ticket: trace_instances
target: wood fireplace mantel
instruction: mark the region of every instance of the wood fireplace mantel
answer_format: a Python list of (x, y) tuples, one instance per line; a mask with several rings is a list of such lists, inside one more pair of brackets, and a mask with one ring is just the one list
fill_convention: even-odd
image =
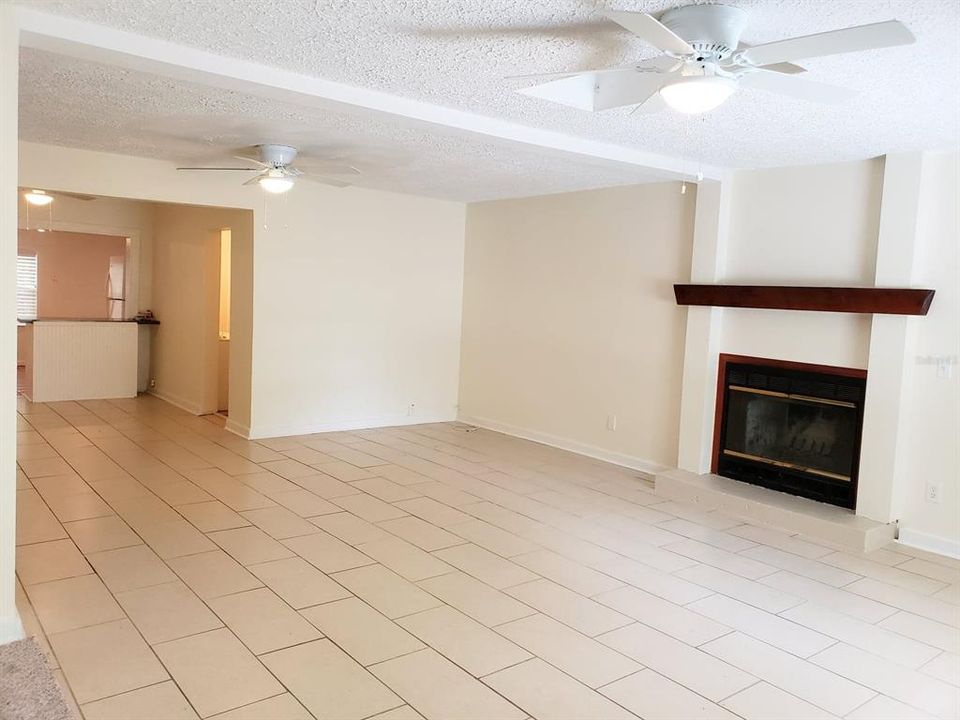
[(677, 305), (683, 305), (792, 310), (877, 314), (926, 315), (936, 291), (928, 289), (790, 286), (674, 284)]

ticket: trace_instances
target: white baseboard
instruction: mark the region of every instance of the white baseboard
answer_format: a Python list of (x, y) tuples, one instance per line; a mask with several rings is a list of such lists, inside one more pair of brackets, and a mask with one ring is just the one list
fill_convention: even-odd
[(901, 544), (953, 558), (960, 559), (960, 541), (954, 540), (907, 528), (900, 527), (898, 539)]
[(26, 637), (19, 615), (15, 611), (15, 615), (0, 617), (0, 645), (23, 639)]
[(458, 418), (460, 422), (547, 445), (602, 461), (654, 475), (667, 469), (667, 467), (642, 458), (602, 448), (578, 441), (489, 419), (461, 414)]
[(175, 395), (156, 389), (151, 389), (147, 393), (191, 414), (196, 415), (208, 414), (202, 410), (198, 404)]
[(343, 431), (444, 422), (451, 422), (457, 418), (451, 413), (432, 415), (392, 415), (374, 416), (362, 418), (344, 418), (330, 420), (320, 423), (286, 426), (255, 426), (250, 428), (248, 432), (249, 439), (256, 439), (302, 435), (327, 432)]
[(249, 426), (239, 424), (232, 420), (228, 417), (224, 426), (227, 431), (246, 439), (250, 439), (250, 430)]

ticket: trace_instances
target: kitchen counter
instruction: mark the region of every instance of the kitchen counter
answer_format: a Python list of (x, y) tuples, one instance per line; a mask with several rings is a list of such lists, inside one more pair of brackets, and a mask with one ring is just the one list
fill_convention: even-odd
[(123, 398), (136, 397), (138, 382), (138, 324), (135, 320), (39, 319), (24, 324), (18, 333), (25, 370), (25, 395), (34, 402)]

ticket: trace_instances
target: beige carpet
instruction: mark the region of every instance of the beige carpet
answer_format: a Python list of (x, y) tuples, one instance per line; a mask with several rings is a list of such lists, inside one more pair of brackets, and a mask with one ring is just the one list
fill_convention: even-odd
[(55, 679), (40, 648), (32, 638), (0, 646), (0, 720), (71, 720), (72, 716), (61, 694)]

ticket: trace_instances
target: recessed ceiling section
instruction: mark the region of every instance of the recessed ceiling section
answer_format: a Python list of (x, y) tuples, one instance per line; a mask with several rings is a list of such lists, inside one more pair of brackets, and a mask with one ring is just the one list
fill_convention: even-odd
[[(350, 181), (358, 186), (460, 201), (473, 201), (544, 194), (665, 180), (676, 176), (635, 166), (529, 146), (331, 102), (313, 103), (309, 107), (67, 57), (23, 47), (20, 70), (20, 134), (21, 140), (167, 160), (186, 165), (231, 164), (232, 156), (244, 148), (264, 142), (278, 142), (298, 147), (301, 160), (332, 158), (344, 160), (362, 172)], [(224, 182), (243, 181), (226, 175)]]
[[(288, 71), (548, 131), (676, 159), (692, 158), (714, 167), (742, 168), (819, 163), (865, 158), (892, 152), (956, 147), (960, 140), (960, 107), (954, 100), (960, 92), (960, 3), (906, 0), (726, 0), (748, 13), (742, 41), (750, 45), (892, 19), (903, 21), (918, 40), (912, 45), (804, 60), (810, 79), (858, 91), (853, 101), (827, 107), (746, 88), (707, 116), (685, 117), (673, 112), (633, 113), (629, 107), (595, 114), (520, 95), (514, 91), (541, 81), (509, 77), (521, 74), (624, 65), (655, 56), (656, 50), (598, 14), (604, 8), (660, 13), (682, 3), (669, 0), (606, 0), (558, 3), (554, 0), (488, 0), (481, 2), (447, 0), (316, 2), (312, 0), (166, 0), (46, 0), (24, 6)], [(547, 169), (533, 162), (530, 171)]]

